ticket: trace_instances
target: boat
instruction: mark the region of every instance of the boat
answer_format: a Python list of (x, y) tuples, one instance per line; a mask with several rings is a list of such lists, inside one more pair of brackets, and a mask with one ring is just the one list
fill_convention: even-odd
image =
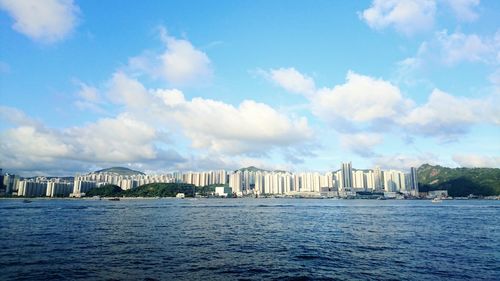
[(440, 203), (443, 201), (439, 198), (437, 197), (433, 199), (430, 201), (433, 203)]
[(107, 200), (112, 201), (120, 201), (120, 198), (110, 198)]
[(33, 201), (26, 199), (25, 199), (21, 202), (26, 203), (30, 203)]

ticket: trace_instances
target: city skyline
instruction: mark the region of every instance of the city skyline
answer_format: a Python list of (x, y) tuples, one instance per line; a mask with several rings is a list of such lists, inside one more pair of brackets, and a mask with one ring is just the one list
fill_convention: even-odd
[(2, 175), (5, 192), (8, 196), (77, 197), (84, 197), (90, 190), (109, 185), (117, 186), (123, 191), (132, 190), (151, 184), (164, 183), (173, 184), (191, 184), (196, 187), (225, 186), (228, 192), (239, 197), (244, 196), (251, 197), (269, 195), (304, 196), (309, 197), (339, 197), (343, 198), (368, 195), (377, 197), (383, 194), (387, 197), (406, 196), (414, 198), (419, 196), (418, 181), (416, 177), (416, 169), (412, 166), (409, 173), (396, 170), (381, 170), (379, 166), (372, 169), (352, 169), (352, 162), (340, 164), (340, 169), (324, 173), (313, 172), (268, 171), (253, 167), (243, 168), (235, 171), (215, 170), (196, 172), (176, 172), (157, 174), (145, 174), (141, 172), (117, 167), (92, 172), (85, 174), (77, 174), (71, 178), (51, 178), (43, 177), (21, 178), (17, 175), (8, 174)]
[(452, 167), (500, 167), (500, 28), (498, 21), (500, 3), (496, 1), (388, 1), (326, 2), (274, 1), (200, 3), (185, 1), (178, 3), (142, 3), (140, 9), (130, 3), (111, 1), (100, 3), (77, 1), (18, 1), (0, 0), (0, 96), (0, 165), (6, 172), (24, 175), (67, 175), (114, 166), (122, 166), (151, 173), (169, 171), (233, 170), (250, 165), (271, 170), (304, 171), (338, 170), (338, 163), (350, 160), (362, 167), (405, 170), (426, 163)]

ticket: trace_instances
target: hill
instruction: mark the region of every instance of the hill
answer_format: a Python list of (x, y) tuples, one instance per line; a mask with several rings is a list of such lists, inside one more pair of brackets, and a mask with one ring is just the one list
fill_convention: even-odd
[(420, 191), (439, 190), (439, 189), (448, 190), (449, 195), (455, 197), (467, 196), (470, 194), (486, 196), (496, 195), (500, 195), (500, 169), (496, 168), (449, 168), (436, 165), (436, 166), (425, 164), (418, 168), (417, 172), (420, 185)]
[(146, 175), (142, 172), (134, 170), (124, 167), (112, 167), (110, 168), (104, 169), (93, 172), (96, 173), (111, 173), (119, 175), (127, 176), (136, 175)]
[(119, 187), (114, 185), (108, 185), (101, 187), (92, 189), (85, 194), (89, 197), (95, 196), (114, 197), (175, 197), (179, 193), (184, 193), (186, 197), (193, 197), (196, 190), (195, 186), (191, 184), (173, 183), (153, 183), (149, 184), (143, 185), (133, 189), (127, 190), (123, 190)]
[(118, 186), (110, 184), (96, 188), (94, 188), (86, 192), (86, 196), (89, 197), (97, 196), (110, 197), (121, 196), (122, 190), (119, 186)]
[(250, 166), (245, 168), (241, 168), (238, 170), (237, 171), (245, 172), (243, 171), (256, 172), (260, 171), (264, 172), (267, 172), (268, 170), (261, 169), (254, 166)]

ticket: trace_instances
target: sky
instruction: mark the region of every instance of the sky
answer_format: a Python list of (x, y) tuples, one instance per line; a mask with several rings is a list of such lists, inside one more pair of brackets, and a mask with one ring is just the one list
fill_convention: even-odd
[(342, 162), (352, 161), (354, 168), (408, 169), (426, 163), (455, 167), (500, 167), (500, 1), (458, 0), (290, 1), (144, 1), (0, 0), (0, 165), (4, 171), (24, 175), (70, 175), (112, 166), (124, 166), (152, 173), (171, 171), (234, 169), (247, 166), (294, 171), (336, 171)]

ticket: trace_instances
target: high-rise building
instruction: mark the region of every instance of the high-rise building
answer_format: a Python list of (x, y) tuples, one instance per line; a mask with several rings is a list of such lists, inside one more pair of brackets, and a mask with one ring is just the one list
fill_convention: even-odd
[(46, 196), (47, 197), (64, 197), (69, 196), (73, 188), (73, 184), (69, 182), (60, 182), (50, 181), (47, 183)]
[(417, 170), (415, 167), (411, 167), (410, 170), (410, 190), (412, 194), (412, 195), (417, 196), (419, 191), (418, 190), (418, 185)]
[(19, 176), (15, 175), (7, 174), (5, 174), (3, 180), (3, 184), (5, 189), (5, 193), (8, 194), (12, 194), (12, 193), (17, 191), (17, 184), (19, 180)]
[(373, 175), (374, 179), (374, 186), (375, 190), (379, 191), (383, 189), (383, 179), (382, 172), (379, 166), (375, 167), (375, 168), (373, 172), (375, 174)]
[(33, 180), (20, 180), (22, 181), (18, 181), (18, 190), (17, 195), (20, 196), (33, 197), (42, 196), (46, 196), (47, 182), (40, 182)]
[(360, 170), (357, 170), (353, 172), (353, 187), (357, 188), (358, 189), (366, 189), (366, 187), (364, 171)]
[(341, 165), (342, 175), (342, 185), (344, 189), (350, 188), (353, 187), (353, 182), (352, 163), (350, 162), (346, 163), (342, 163)]

